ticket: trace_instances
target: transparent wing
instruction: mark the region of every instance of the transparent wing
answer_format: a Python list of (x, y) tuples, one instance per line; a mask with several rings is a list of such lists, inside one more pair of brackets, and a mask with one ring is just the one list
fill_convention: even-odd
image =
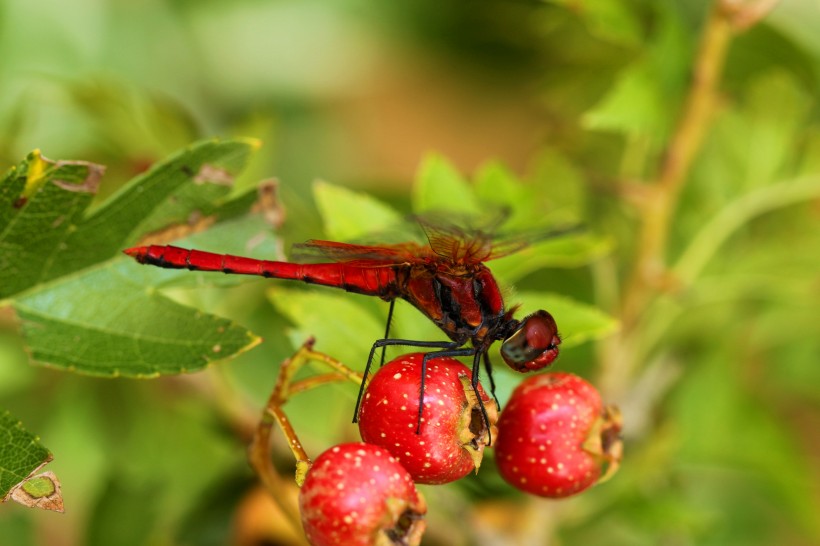
[(371, 262), (376, 262), (381, 265), (411, 262), (417, 260), (421, 257), (430, 255), (430, 249), (424, 245), (420, 245), (412, 242), (379, 246), (362, 245), (320, 240), (310, 240), (304, 243), (293, 245), (292, 250), (292, 257), (295, 261), (307, 263), (327, 261), (350, 263), (359, 261), (361, 266)]
[(509, 215), (505, 209), (494, 214), (479, 218), (455, 215), (439, 212), (419, 216), (415, 218), (425, 232), (431, 249), (436, 255), (456, 263), (465, 263), (484, 262), (502, 257), (517, 252), (534, 243), (559, 237), (585, 230), (581, 224), (537, 227), (529, 230), (506, 233), (499, 231)]

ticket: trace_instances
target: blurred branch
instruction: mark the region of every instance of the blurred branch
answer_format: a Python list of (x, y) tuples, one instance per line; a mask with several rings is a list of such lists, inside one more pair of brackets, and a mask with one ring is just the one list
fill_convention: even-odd
[(766, 17), (776, 6), (780, 0), (760, 0), (749, 4), (736, 0), (723, 0), (721, 4), (733, 26), (736, 31), (744, 31), (750, 28)]
[(735, 32), (746, 30), (764, 18), (777, 4), (779, 0), (761, 0), (751, 3), (735, 0), (716, 0), (707, 19), (694, 63), (690, 88), (675, 130), (666, 149), (654, 184), (629, 184), (622, 187), (627, 198), (639, 207), (642, 213), (642, 227), (635, 267), (623, 300), (622, 319), (627, 329), (633, 325), (645, 308), (652, 293), (668, 285), (665, 257), (666, 243), (678, 196), (711, 122), (719, 82), (730, 43)]
[[(286, 493), (288, 485), (275, 468), (271, 460), (270, 447), (273, 423), (277, 422), (284, 431), (293, 433), (287, 418), (275, 404), (277, 393), (273, 393), (259, 423), (255, 434), (248, 448), (248, 456), (250, 464), (271, 496), (294, 529), (298, 530), (301, 526), (301, 520), (298, 507), (289, 501), (289, 497)], [(295, 445), (291, 443), (290, 448), (297, 447), (301, 450), (301, 444), (297, 443)], [(303, 461), (308, 459), (305, 453)]]
[(16, 315), (13, 308), (10, 306), (6, 306), (0, 305), (0, 330), (15, 331), (17, 328)]
[(624, 327), (628, 330), (641, 314), (650, 296), (660, 286), (665, 275), (665, 249), (670, 225), (679, 192), (684, 183), (694, 158), (701, 145), (711, 120), (717, 88), (733, 31), (732, 23), (724, 7), (724, 2), (717, 2), (712, 8), (705, 26), (697, 56), (695, 60), (690, 88), (676, 128), (666, 150), (655, 183), (649, 186), (649, 198), (644, 200), (642, 208), (642, 226), (635, 266), (625, 294), (622, 308)]
[[(600, 384), (605, 392), (617, 402), (625, 394), (637, 365), (635, 340), (642, 334), (643, 319), (656, 296), (680, 286), (666, 263), (667, 243), (679, 196), (713, 119), (720, 81), (730, 44), (735, 33), (748, 28), (767, 14), (777, 2), (770, 0), (759, 0), (753, 3), (744, 3), (737, 0), (715, 0), (705, 21), (696, 55), (693, 61), (691, 81), (673, 133), (668, 142), (654, 180), (647, 184), (631, 185), (631, 201), (640, 214), (640, 228), (633, 268), (627, 281), (620, 304), (622, 329), (620, 335), (602, 344), (598, 349), (602, 360)], [(696, 243), (675, 272), (689, 274), (712, 251), (709, 246), (720, 242), (705, 239)]]
[[(277, 381), (259, 420), (248, 449), (249, 462), (261, 481), (296, 530), (301, 529), (301, 521), (298, 507), (288, 501), (287, 491), (288, 485), (273, 465), (271, 454), (271, 442), (274, 424), (278, 424), (296, 461), (296, 484), (301, 487), (305, 476), (312, 463), (282, 408), (293, 395), (332, 382), (349, 381), (360, 384), (363, 376), (353, 371), (340, 362), (325, 354), (314, 350), (315, 339), (309, 338), (293, 355), (281, 364), (277, 377)], [(333, 372), (295, 381), (295, 375), (302, 367), (312, 361), (321, 362), (331, 368)]]
[(676, 278), (687, 284), (693, 281), (724, 242), (739, 228), (755, 217), (779, 208), (818, 198), (820, 197), (820, 177), (811, 176), (760, 188), (728, 204), (708, 223), (704, 225), (682, 254), (673, 268)]
[[(812, 187), (789, 187), (766, 203), (755, 196), (720, 215), (697, 236), (671, 272), (666, 261), (667, 241), (680, 193), (712, 122), (722, 72), (733, 36), (761, 20), (777, 4), (777, 0), (759, 0), (749, 3), (736, 0), (715, 0), (704, 25), (698, 50), (693, 63), (691, 82), (674, 131), (667, 145), (654, 180), (650, 183), (627, 187), (632, 202), (639, 212), (641, 224), (633, 270), (627, 282), (621, 304), (622, 334), (601, 346), (600, 353), (603, 359), (601, 383), (604, 390), (617, 399), (624, 395), (638, 362), (635, 340), (643, 334), (647, 311), (658, 294), (679, 288), (680, 280), (691, 281), (728, 236), (744, 221), (762, 211), (802, 199), (806, 192), (813, 193)], [(658, 318), (653, 316), (648, 322), (653, 323)]]

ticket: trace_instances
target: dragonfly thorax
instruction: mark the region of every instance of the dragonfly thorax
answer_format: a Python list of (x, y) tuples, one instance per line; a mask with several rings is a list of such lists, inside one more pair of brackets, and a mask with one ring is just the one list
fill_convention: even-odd
[(471, 341), (475, 344), (481, 344), (486, 336), (492, 336), (505, 321), (506, 313), (500, 290), (488, 269), (482, 264), (473, 264), (472, 274), (453, 274), (451, 269), (419, 267), (408, 267), (399, 282), (403, 285), (399, 291), (401, 297), (416, 307), (430, 319), (452, 339), (459, 342)]

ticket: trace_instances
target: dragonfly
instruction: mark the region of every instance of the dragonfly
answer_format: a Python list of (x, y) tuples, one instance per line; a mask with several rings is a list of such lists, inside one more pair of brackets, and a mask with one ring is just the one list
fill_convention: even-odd
[[(271, 261), (164, 245), (137, 246), (123, 251), (140, 263), (165, 268), (247, 275), (290, 280), (342, 289), (348, 292), (381, 298), (389, 303), (385, 336), (373, 343), (367, 361), (354, 412), (355, 422), (376, 351), (380, 348), (382, 365), (386, 346), (418, 347), (427, 350), (422, 359), (417, 434), (420, 430), (423, 414), (424, 384), (429, 360), (440, 357), (472, 357), (472, 387), (479, 402), (485, 423), (489, 426), (489, 420), (477, 387), (482, 361), (494, 396), (495, 388), (489, 354), (491, 344), (501, 340), (500, 353), (508, 367), (521, 373), (541, 369), (551, 364), (558, 356), (561, 339), (553, 316), (545, 310), (539, 310), (520, 319), (513, 318), (519, 305), (506, 306), (498, 283), (485, 263), (521, 250), (535, 239), (553, 238), (581, 229), (576, 225), (551, 229), (542, 233), (529, 233), (501, 236), (488, 229), (466, 228), (440, 219), (416, 217), (426, 237), (426, 243), (408, 242), (375, 246), (320, 240), (312, 240), (292, 246), (298, 261)], [(390, 329), (395, 303), (398, 298), (410, 303), (447, 335), (448, 340), (430, 341), (390, 338)]]

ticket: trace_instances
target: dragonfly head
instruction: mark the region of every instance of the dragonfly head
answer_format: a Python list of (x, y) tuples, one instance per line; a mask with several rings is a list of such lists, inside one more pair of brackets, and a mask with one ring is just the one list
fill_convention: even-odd
[(542, 310), (525, 317), (516, 327), (510, 336), (503, 341), (501, 347), (501, 354), (506, 363), (516, 371), (525, 372), (541, 369), (551, 364), (558, 357), (558, 346), (561, 341), (557, 331), (557, 326), (551, 314)]

